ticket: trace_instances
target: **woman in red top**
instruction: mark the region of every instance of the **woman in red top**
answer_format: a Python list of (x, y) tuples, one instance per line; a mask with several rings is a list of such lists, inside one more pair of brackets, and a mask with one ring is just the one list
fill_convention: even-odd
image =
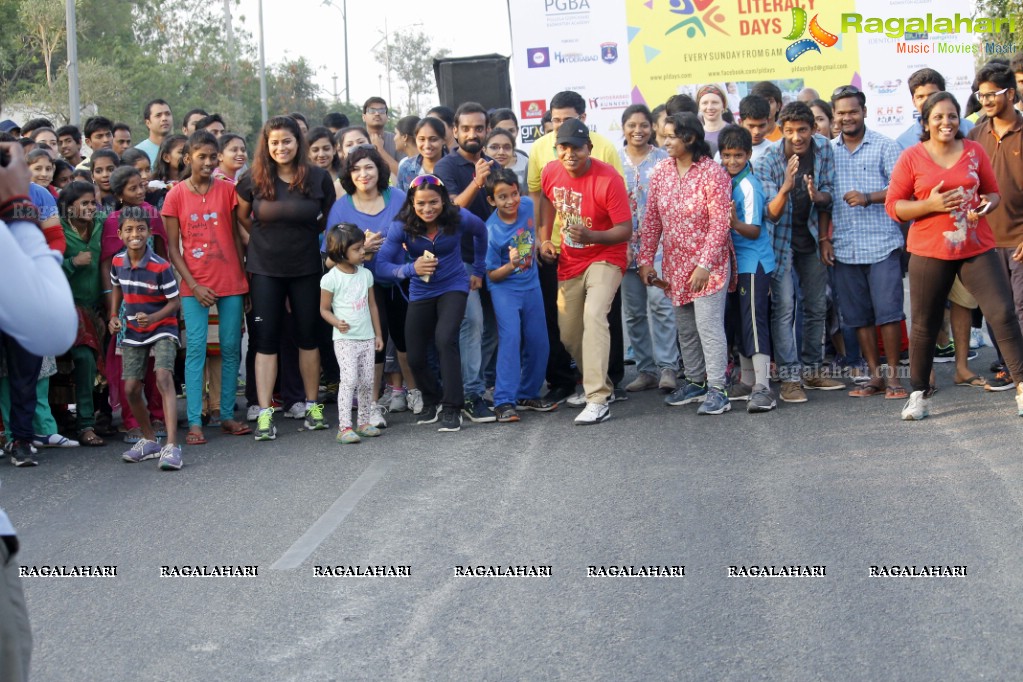
[(998, 186), (989, 160), (981, 144), (964, 139), (959, 127), (959, 104), (949, 92), (931, 94), (921, 111), (922, 142), (903, 152), (893, 171), (886, 199), (886, 210), (893, 219), (912, 222), (906, 245), (912, 255), (909, 266), (912, 323), (910, 359), (912, 393), (902, 412), (903, 420), (918, 420), (928, 417), (933, 350), (944, 313), (945, 303), (957, 274), (976, 299), (991, 326), (1017, 388), (1016, 402), (1019, 414), (1023, 417), (1023, 336), (1016, 318), (1010, 284), (994, 250), (994, 237), (984, 215), (999, 204)]
[(670, 158), (658, 162), (651, 175), (638, 264), (640, 280), (649, 283), (656, 274), (653, 265), (658, 246), (663, 242), (663, 274), (669, 286), (668, 294), (675, 308), (686, 381), (664, 401), (671, 406), (702, 402), (699, 414), (720, 414), (731, 409), (726, 393), (727, 349), (724, 326), (724, 312), (728, 289), (733, 289), (736, 276), (730, 231), (731, 180), (722, 166), (714, 162), (700, 122), (694, 114), (682, 113), (670, 117), (664, 122), (665, 146)]

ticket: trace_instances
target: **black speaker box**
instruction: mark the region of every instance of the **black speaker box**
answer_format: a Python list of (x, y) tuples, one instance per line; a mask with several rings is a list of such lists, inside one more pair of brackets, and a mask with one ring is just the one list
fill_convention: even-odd
[(469, 57), (435, 59), (433, 63), (440, 103), (456, 110), (459, 104), (470, 101), (478, 102), (488, 109), (497, 108), (511, 108), (512, 104), (508, 57), (493, 54)]

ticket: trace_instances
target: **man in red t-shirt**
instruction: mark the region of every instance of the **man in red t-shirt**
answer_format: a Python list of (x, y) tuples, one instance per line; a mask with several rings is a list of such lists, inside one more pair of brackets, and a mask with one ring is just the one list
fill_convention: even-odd
[(607, 376), (610, 346), (610, 332), (607, 316), (627, 264), (627, 242), (631, 237), (632, 223), (626, 186), (622, 177), (613, 166), (589, 157), (592, 150), (588, 127), (579, 119), (569, 119), (559, 128), (556, 139), (557, 160), (548, 163), (541, 173), (542, 196), (540, 237), (542, 258), (552, 262), (556, 253), (551, 237), (556, 214), (562, 226), (562, 245), (558, 266), (558, 322), (563, 343), (574, 358), (583, 377), (586, 407), (574, 422), (585, 425), (601, 423), (610, 418), (607, 402), (614, 389)]

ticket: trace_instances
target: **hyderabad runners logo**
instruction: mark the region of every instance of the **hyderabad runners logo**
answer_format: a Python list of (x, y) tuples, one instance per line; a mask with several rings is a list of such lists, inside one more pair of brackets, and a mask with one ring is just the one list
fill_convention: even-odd
[[(814, 15), (807, 28), (807, 13), (804, 9), (797, 7), (792, 7), (793, 25), (791, 32), (784, 39), (794, 42), (785, 50), (786, 57), (790, 63), (810, 51), (822, 52), (817, 43), (826, 47), (833, 47), (838, 41), (838, 36), (823, 29), (818, 22), (818, 15)], [(812, 39), (804, 38), (800, 39), (808, 29)]]

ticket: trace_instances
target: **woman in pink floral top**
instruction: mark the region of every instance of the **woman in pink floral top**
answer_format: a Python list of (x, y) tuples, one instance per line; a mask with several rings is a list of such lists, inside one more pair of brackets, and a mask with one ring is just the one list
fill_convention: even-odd
[(703, 401), (698, 414), (720, 414), (731, 409), (726, 393), (727, 347), (724, 328), (724, 309), (728, 290), (734, 287), (735, 271), (729, 227), (731, 184), (727, 172), (712, 160), (702, 126), (695, 115), (683, 112), (665, 121), (666, 149), (670, 158), (659, 162), (651, 176), (639, 258), (640, 278), (649, 283), (658, 246), (663, 243), (663, 272), (675, 310), (686, 381), (664, 401), (670, 405), (681, 405)]

